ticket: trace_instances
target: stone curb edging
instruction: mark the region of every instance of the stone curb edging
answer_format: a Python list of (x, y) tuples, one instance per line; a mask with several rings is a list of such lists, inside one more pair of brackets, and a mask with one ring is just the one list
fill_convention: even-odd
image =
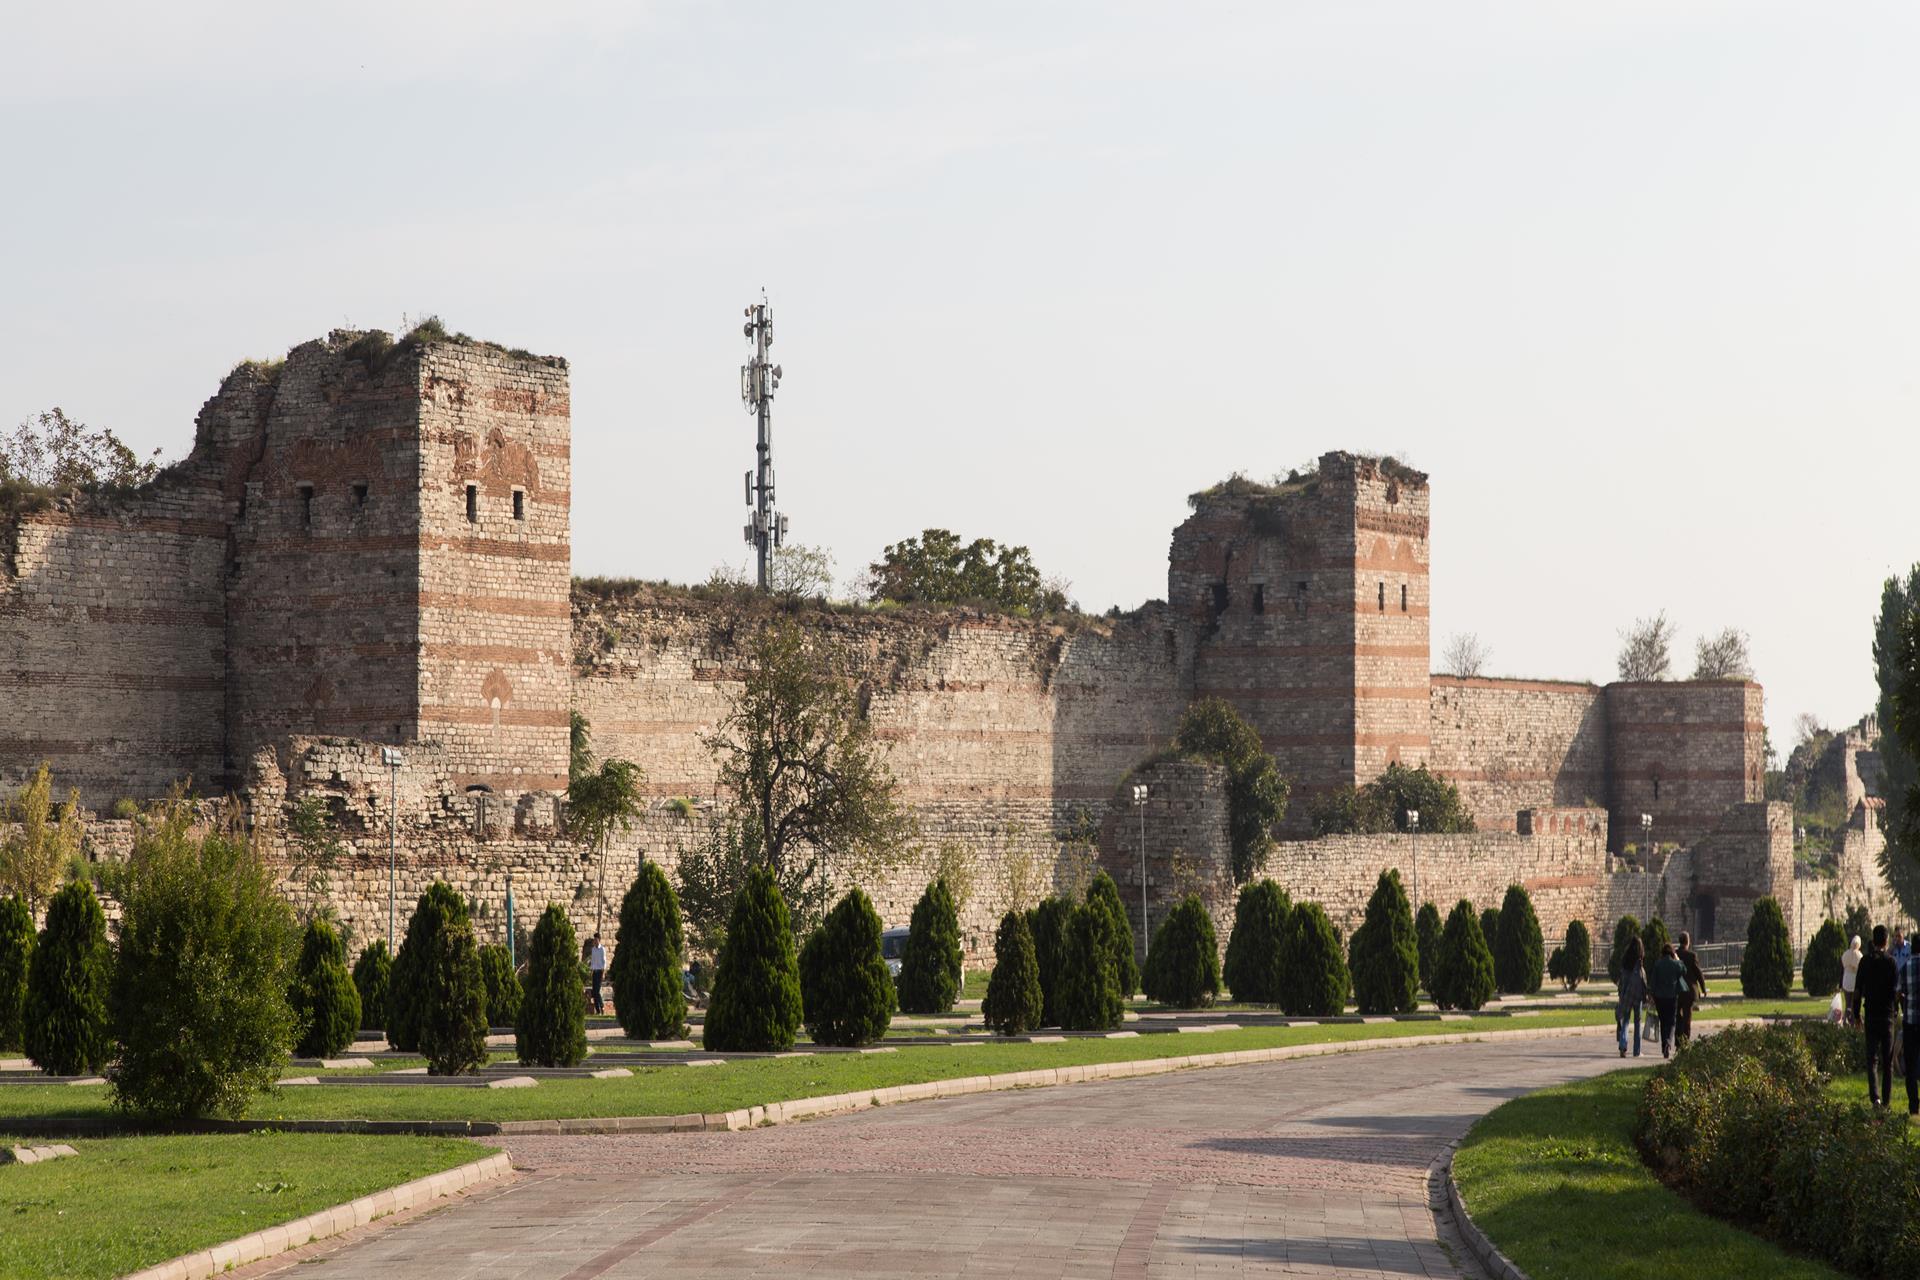
[(1444, 1185), (1444, 1200), (1463, 1239), (1472, 1253), (1493, 1280), (1532, 1280), (1529, 1276), (1506, 1256), (1475, 1223), (1465, 1205), (1453, 1176), (1453, 1161), (1461, 1140), (1451, 1140), (1436, 1167), (1437, 1180)]
[(503, 1152), (493, 1156), (359, 1198), (298, 1219), (172, 1259), (128, 1275), (122, 1280), (199, 1280), (339, 1234), (367, 1223), (453, 1194), (478, 1183), (506, 1176), (512, 1171), (509, 1157)]

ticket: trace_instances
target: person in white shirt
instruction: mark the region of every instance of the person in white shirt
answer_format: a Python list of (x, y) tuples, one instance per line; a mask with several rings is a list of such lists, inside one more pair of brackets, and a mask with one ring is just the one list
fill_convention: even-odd
[(596, 1014), (604, 1013), (602, 986), (607, 963), (606, 950), (598, 934), (590, 938), (589, 967), (591, 982), (591, 998), (593, 1009)]
[(1847, 1019), (1850, 1024), (1858, 1024), (1858, 1003), (1856, 991), (1857, 971), (1863, 955), (1860, 936), (1855, 935), (1848, 950), (1843, 954), (1842, 961), (1843, 968), (1842, 987), (1845, 994)]

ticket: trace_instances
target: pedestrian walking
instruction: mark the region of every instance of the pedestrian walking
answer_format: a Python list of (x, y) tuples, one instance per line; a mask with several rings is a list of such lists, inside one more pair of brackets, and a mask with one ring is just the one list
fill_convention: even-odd
[(1891, 1104), (1891, 1067), (1894, 1006), (1898, 997), (1899, 969), (1887, 950), (1888, 932), (1883, 924), (1873, 928), (1871, 949), (1860, 962), (1856, 988), (1866, 1040), (1868, 1084), (1870, 1104), (1877, 1108)]
[(1858, 1002), (1856, 998), (1857, 971), (1862, 958), (1861, 938), (1855, 934), (1842, 958), (1843, 973), (1842, 978), (1842, 987), (1845, 997), (1847, 1022), (1851, 1025), (1858, 1025)]
[(1654, 963), (1649, 983), (1659, 1021), (1662, 1058), (1670, 1057), (1677, 1023), (1679, 999), (1687, 984), (1687, 971), (1672, 942), (1662, 944), (1661, 956)]
[(1910, 1115), (1920, 1115), (1920, 956), (1910, 946), (1905, 956), (1896, 961), (1898, 973), (1897, 996), (1902, 1012), (1903, 1069)]
[(1892, 932), (1892, 941), (1889, 952), (1897, 964), (1903, 964), (1910, 954), (1912, 949), (1903, 927), (1897, 925)]
[(1701, 996), (1707, 993), (1707, 984), (1695, 953), (1691, 948), (1691, 940), (1689, 931), (1682, 931), (1679, 935), (1678, 956), (1683, 963), (1687, 976), (1687, 987), (1680, 1000), (1676, 1033), (1676, 1048), (1684, 1048), (1690, 1041), (1693, 1012)]
[(599, 935), (595, 934), (589, 941), (589, 952), (588, 965), (591, 983), (591, 997), (593, 1009), (596, 1014), (604, 1014), (604, 1004), (602, 994), (602, 986), (607, 965), (606, 951)]
[(1630, 1020), (1633, 1033), (1633, 1056), (1640, 1057), (1642, 1013), (1648, 990), (1643, 966), (1644, 948), (1641, 938), (1634, 936), (1629, 942), (1623, 957), (1616, 1007), (1616, 1030), (1620, 1057), (1627, 1057), (1627, 1027)]

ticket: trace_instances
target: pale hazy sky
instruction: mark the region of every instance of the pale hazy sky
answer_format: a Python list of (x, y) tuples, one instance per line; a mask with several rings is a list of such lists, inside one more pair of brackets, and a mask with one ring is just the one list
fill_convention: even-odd
[(1188, 493), (1238, 468), (1263, 477), (1333, 448), (1397, 451), (1433, 475), (1433, 636), (1477, 630), (1501, 674), (1610, 679), (1620, 626), (1662, 607), (1680, 623), (1684, 675), (1698, 634), (1730, 624), (1749, 630), (1777, 745), (1800, 710), (1845, 723), (1871, 704), (1870, 629), (1882, 578), (1919, 557), (1920, 11), (1910, 4), (969, 4), (330, 3), (176, 3), (10, 7), (0, 51), (0, 422), (57, 404), (142, 446), (184, 452), (195, 412), (229, 367), (345, 325), (393, 328), (429, 312), (472, 334), (568, 357), (574, 374), (574, 571), (693, 580), (743, 556), (741, 473), (751, 463), (751, 423), (736, 399), (742, 306), (769, 290), (786, 379), (775, 413), (781, 498), (796, 540), (827, 545), (848, 577), (888, 543), (931, 524), (1022, 543), (1091, 610), (1163, 595), (1167, 541)]

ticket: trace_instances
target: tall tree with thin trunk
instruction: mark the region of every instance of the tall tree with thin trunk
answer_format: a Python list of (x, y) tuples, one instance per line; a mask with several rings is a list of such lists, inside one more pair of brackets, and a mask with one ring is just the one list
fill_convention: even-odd
[(1650, 617), (1638, 619), (1631, 627), (1621, 633), (1622, 645), (1618, 657), (1619, 680), (1630, 682), (1650, 682), (1670, 679), (1672, 662), (1671, 653), (1676, 629), (1663, 610)]

